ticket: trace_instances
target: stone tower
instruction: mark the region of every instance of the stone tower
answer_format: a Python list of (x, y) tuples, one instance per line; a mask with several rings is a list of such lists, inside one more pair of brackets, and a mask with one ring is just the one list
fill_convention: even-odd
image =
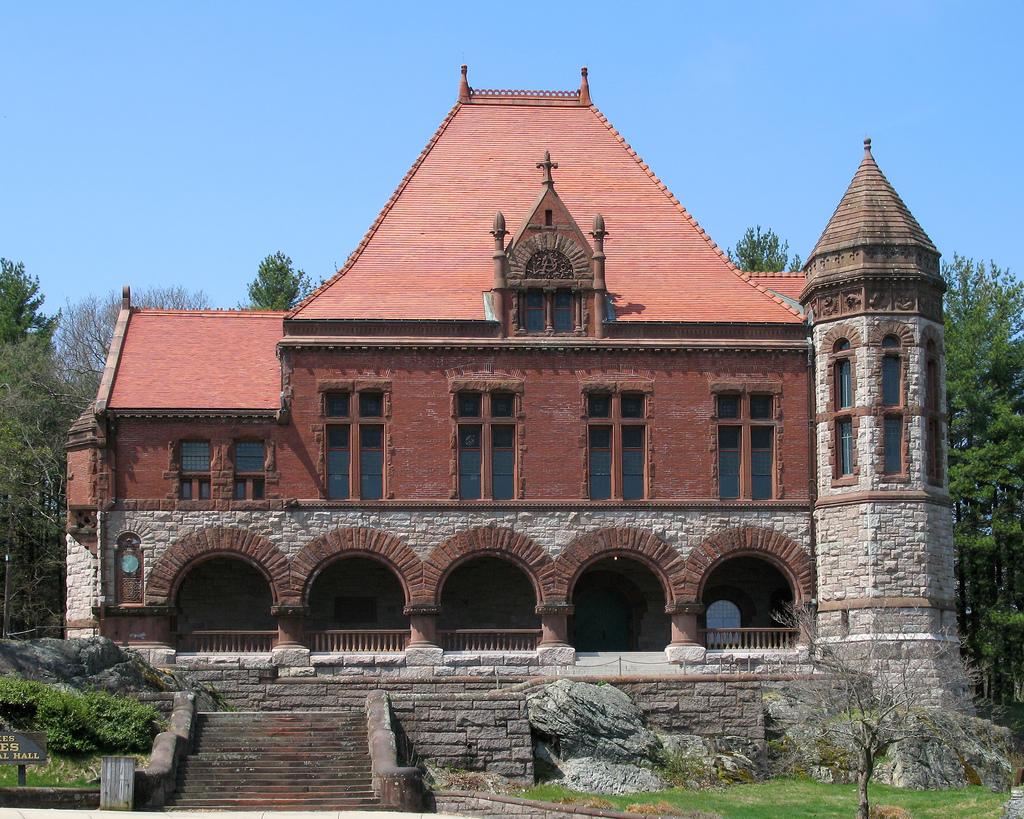
[(895, 662), (915, 659), (924, 696), (943, 702), (960, 699), (962, 675), (943, 670), (943, 660), (957, 653), (952, 522), (945, 467), (944, 367), (940, 254), (876, 164), (867, 138), (860, 166), (805, 266), (806, 284), (800, 297), (813, 328), (816, 415), (817, 497), (814, 511), (818, 590), (818, 626), (822, 635), (877, 646), (880, 639)]

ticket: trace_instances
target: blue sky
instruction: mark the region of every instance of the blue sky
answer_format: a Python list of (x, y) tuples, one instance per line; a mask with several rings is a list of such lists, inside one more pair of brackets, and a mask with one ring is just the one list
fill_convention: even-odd
[(83, 295), (131, 285), (174, 284), (205, 289), (219, 307), (237, 305), (262, 256), (280, 248), (317, 279), (329, 274), (344, 261), (455, 99), (460, 63), (470, 64), (470, 83), (482, 88), (576, 88), (580, 65), (588, 64), (594, 101), (722, 247), (733, 245), (748, 224), (771, 226), (805, 259), (859, 163), (862, 138), (870, 134), (881, 167), (947, 259), (955, 252), (995, 260), (1021, 274), (1022, 105), (1024, 4), (951, 2), (755, 3), (396, 4), (287, 3), (55, 3), (0, 0), (0, 256), (22, 261), (40, 278), (51, 309)]

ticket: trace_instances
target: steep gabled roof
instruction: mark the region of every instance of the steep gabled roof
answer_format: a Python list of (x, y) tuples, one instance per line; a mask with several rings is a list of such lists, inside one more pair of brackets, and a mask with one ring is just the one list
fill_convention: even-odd
[(606, 279), (617, 321), (722, 322), (799, 322), (799, 312), (736, 268), (598, 110), (590, 104), (587, 86), (579, 92), (477, 92), (464, 85), (459, 101), (449, 113), (341, 271), (289, 314), (295, 319), (430, 319), (481, 320), (485, 317), (482, 294), (491, 288), (493, 241), (489, 231), (496, 210), (504, 212), (514, 235), (535, 202), (540, 177), (535, 165), (547, 149), (559, 166), (555, 179), (558, 192), (578, 224), (589, 225), (598, 211), (604, 215), (608, 230)]
[(157, 410), (180, 409), (205, 410), (273, 410), (280, 407), (280, 367), (276, 357), (276, 345), (282, 334), (283, 313), (236, 311), (179, 311), (132, 308), (115, 373), (109, 408), (115, 410)]
[(808, 266), (816, 256), (846, 248), (867, 245), (916, 245), (937, 254), (937, 249), (880, 169), (871, 153), (871, 140), (865, 138), (863, 158), (848, 188), (824, 230), (808, 260)]

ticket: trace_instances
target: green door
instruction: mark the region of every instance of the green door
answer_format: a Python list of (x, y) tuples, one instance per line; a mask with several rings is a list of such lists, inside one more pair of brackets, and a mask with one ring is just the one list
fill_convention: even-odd
[(632, 609), (624, 596), (612, 589), (599, 587), (583, 590), (575, 597), (574, 628), (574, 647), (581, 652), (608, 651), (632, 651)]

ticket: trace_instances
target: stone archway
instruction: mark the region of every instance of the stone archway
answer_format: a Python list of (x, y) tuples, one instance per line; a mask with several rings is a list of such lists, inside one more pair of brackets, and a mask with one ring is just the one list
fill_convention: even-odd
[(664, 592), (666, 604), (670, 604), (680, 597), (685, 587), (685, 567), (683, 558), (677, 551), (651, 532), (627, 527), (612, 527), (592, 531), (578, 537), (559, 555), (555, 562), (557, 572), (553, 591), (557, 600), (569, 601), (577, 580), (587, 567), (598, 561), (618, 554), (644, 564), (658, 579)]
[(457, 566), (468, 560), (486, 556), (501, 558), (514, 564), (524, 571), (535, 590), (538, 603), (542, 603), (551, 598), (555, 573), (553, 561), (545, 550), (529, 537), (517, 533), (510, 529), (495, 527), (477, 527), (459, 533), (445, 541), (434, 549), (423, 564), (423, 581), (420, 598), (422, 602), (435, 605), (440, 603), (441, 590), (447, 577)]
[(287, 599), (289, 586), (289, 566), (287, 557), (267, 539), (248, 530), (218, 526), (204, 529), (177, 540), (159, 557), (146, 579), (145, 601), (148, 606), (167, 606), (172, 604), (180, 584), (190, 569), (200, 562), (220, 556), (240, 559), (250, 564), (263, 574), (269, 584), (275, 605)]
[(412, 549), (396, 536), (379, 530), (363, 527), (348, 527), (334, 530), (312, 540), (304, 546), (292, 561), (290, 576), (290, 593), (296, 604), (307, 604), (310, 589), (318, 574), (335, 560), (345, 557), (363, 556), (381, 563), (393, 572), (402, 587), (406, 604), (411, 601), (422, 584), (423, 570), (422, 562)]
[(685, 561), (685, 582), (680, 599), (684, 602), (700, 602), (705, 584), (716, 567), (729, 558), (745, 555), (761, 558), (771, 563), (785, 576), (791, 587), (795, 604), (807, 604), (814, 596), (815, 573), (813, 561), (807, 551), (796, 541), (784, 534), (776, 531), (754, 527), (739, 527), (717, 533), (692, 550)]

